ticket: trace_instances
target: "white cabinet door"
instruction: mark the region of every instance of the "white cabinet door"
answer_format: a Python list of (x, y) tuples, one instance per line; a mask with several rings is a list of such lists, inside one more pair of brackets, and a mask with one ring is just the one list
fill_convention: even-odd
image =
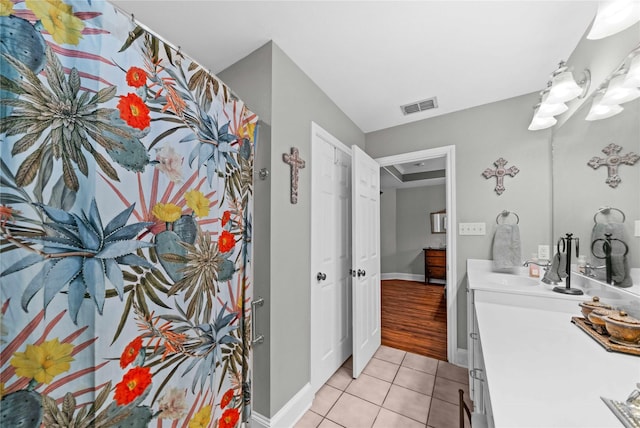
[(380, 297), (380, 209), (379, 205), (380, 187), (380, 165), (355, 145), (352, 148), (352, 202), (353, 206), (352, 215), (352, 261), (355, 274), (353, 281), (353, 377), (357, 378), (381, 344)]

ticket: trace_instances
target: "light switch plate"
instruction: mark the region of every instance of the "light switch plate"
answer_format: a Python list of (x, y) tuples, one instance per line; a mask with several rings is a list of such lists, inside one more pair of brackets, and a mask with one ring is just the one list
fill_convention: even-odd
[(486, 223), (482, 222), (480, 223), (459, 223), (459, 235), (486, 235)]
[(538, 259), (541, 260), (550, 260), (550, 249), (549, 245), (538, 245)]

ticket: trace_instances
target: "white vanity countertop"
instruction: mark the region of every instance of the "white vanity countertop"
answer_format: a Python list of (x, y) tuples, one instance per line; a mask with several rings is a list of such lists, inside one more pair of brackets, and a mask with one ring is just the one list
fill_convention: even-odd
[(571, 316), (581, 316), (578, 302), (588, 300), (588, 295), (568, 296), (552, 292), (550, 285), (526, 285), (526, 281), (510, 283), (491, 282), (488, 278), (501, 279), (485, 269), (487, 261), (469, 260), (468, 267), (469, 287), (474, 290), (476, 312), (485, 366), (485, 372), (495, 427), (521, 427), (621, 427), (621, 423), (599, 397), (624, 401), (640, 379), (640, 357), (607, 351), (578, 327), (571, 323)]

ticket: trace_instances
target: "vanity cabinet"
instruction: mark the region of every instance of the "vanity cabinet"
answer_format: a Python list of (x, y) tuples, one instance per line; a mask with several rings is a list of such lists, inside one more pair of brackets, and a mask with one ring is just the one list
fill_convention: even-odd
[(425, 276), (425, 284), (429, 283), (431, 279), (435, 279), (446, 280), (446, 249), (442, 248), (424, 248)]
[(473, 421), (478, 425), (482, 427), (494, 427), (491, 409), (488, 387), (486, 380), (486, 373), (475, 307), (474, 291), (467, 286), (467, 329), (469, 333), (467, 343), (468, 349), (469, 387), (470, 397), (473, 403)]

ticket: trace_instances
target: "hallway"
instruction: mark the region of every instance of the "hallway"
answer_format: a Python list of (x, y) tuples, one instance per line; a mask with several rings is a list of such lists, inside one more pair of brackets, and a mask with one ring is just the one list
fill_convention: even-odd
[(334, 428), (338, 427), (355, 428), (453, 428), (458, 426), (458, 388), (465, 390), (465, 399), (469, 398), (467, 370), (436, 359), (382, 345), (357, 380), (351, 378), (351, 363), (350, 359), (337, 371), (317, 393), (311, 408), (294, 427), (299, 428)]
[(381, 285), (381, 306), (382, 344), (395, 348), (444, 361), (447, 361), (447, 329), (445, 287), (441, 285), (431, 284), (425, 284), (421, 282), (398, 280), (382, 280)]

